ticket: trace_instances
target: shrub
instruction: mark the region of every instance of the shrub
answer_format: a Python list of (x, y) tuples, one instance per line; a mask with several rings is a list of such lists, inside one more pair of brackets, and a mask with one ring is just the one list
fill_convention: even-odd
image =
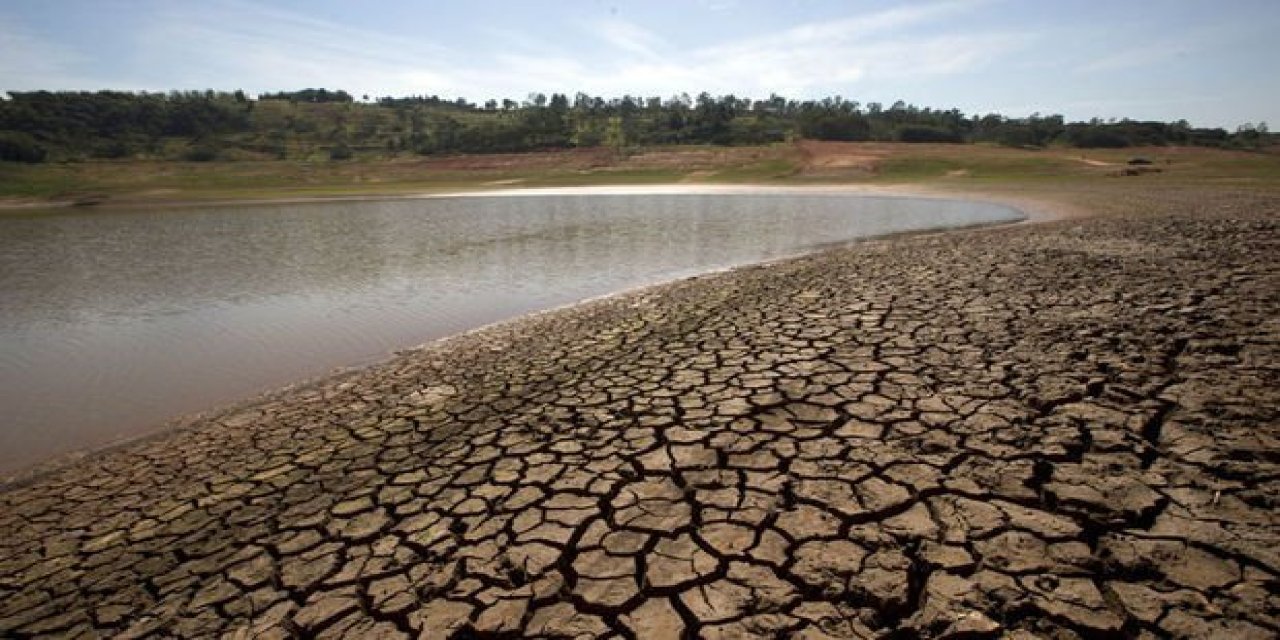
[(354, 155), (352, 149), (344, 143), (338, 143), (338, 144), (330, 148), (329, 155), (330, 160), (336, 161), (347, 160), (351, 159)]
[(844, 141), (858, 141), (870, 139), (870, 126), (866, 119), (858, 114), (817, 114), (810, 116), (803, 116), (799, 124), (799, 129), (802, 136), (810, 139)]
[(125, 142), (114, 140), (101, 143), (93, 147), (91, 154), (94, 158), (114, 159), (124, 158), (132, 155), (132, 150)]
[(897, 137), (899, 141), (909, 143), (958, 143), (964, 141), (960, 135), (950, 130), (937, 127), (923, 126), (904, 126), (897, 131)]
[(43, 163), (47, 157), (47, 150), (28, 134), (14, 131), (0, 132), (0, 160), (30, 163)]
[(1118, 133), (1095, 129), (1091, 129), (1079, 133), (1071, 137), (1071, 141), (1074, 146), (1081, 148), (1124, 148), (1130, 145), (1129, 140)]
[(216, 160), (219, 155), (218, 149), (208, 144), (199, 144), (188, 149), (183, 156), (185, 160), (197, 162), (206, 162)]

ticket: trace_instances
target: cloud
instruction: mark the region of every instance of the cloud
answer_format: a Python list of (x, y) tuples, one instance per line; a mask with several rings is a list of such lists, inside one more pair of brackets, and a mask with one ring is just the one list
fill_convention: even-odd
[(175, 77), (183, 88), (242, 87), (257, 91), (309, 86), (354, 89), (358, 92), (419, 93), (430, 86), (458, 86), (459, 80), (442, 65), (423, 63), (450, 55), (447, 50), (419, 41), (319, 20), (290, 12), (232, 1), (173, 7), (151, 16), (137, 40), (136, 67), (142, 82), (159, 87), (175, 86)]
[(618, 19), (595, 21), (589, 25), (590, 29), (605, 42), (620, 51), (637, 55), (647, 58), (659, 58), (662, 50), (667, 49), (669, 45), (659, 36), (637, 25)]
[(1126, 35), (1114, 37), (1120, 44), (1076, 66), (1074, 70), (1078, 73), (1101, 73), (1146, 68), (1159, 65), (1177, 64), (1191, 57), (1227, 47), (1239, 46), (1239, 42), (1265, 36), (1257, 24), (1211, 24), (1197, 27), (1178, 33), (1176, 37), (1166, 36), (1156, 37), (1144, 42), (1130, 43)]
[(737, 9), (740, 4), (739, 0), (697, 0), (697, 4), (707, 10), (713, 12), (722, 13), (731, 11)]
[(957, 13), (973, 9), (979, 2), (960, 0), (896, 8), (830, 21), (804, 24), (735, 41), (679, 50), (639, 27), (613, 20), (597, 34), (616, 49), (613, 56), (599, 56), (606, 61), (575, 79), (593, 92), (615, 94), (627, 92), (656, 93), (705, 90), (715, 93), (734, 93), (762, 96), (772, 92), (794, 95), (825, 93), (863, 81), (877, 79), (906, 80), (967, 72), (995, 61), (1035, 40), (1035, 35), (991, 31), (956, 35), (943, 32), (934, 34), (912, 32), (911, 27), (927, 27)]
[(900, 38), (905, 35), (898, 30), (911, 26), (938, 20), (947, 16), (971, 10), (989, 2), (985, 0), (949, 0), (940, 2), (914, 4), (834, 20), (804, 24), (786, 29), (779, 33), (754, 39), (756, 43), (778, 46), (802, 46), (870, 39)]
[(88, 59), (74, 50), (46, 39), (17, 24), (0, 16), (0, 51), (5, 52), (0, 58), (0, 90), (23, 90), (57, 88), (84, 88), (87, 80), (76, 71)]
[[(50, 77), (78, 81), (77, 88), (99, 88), (111, 80), (115, 89), (232, 88), (260, 91), (319, 86), (372, 95), (436, 94), (481, 100), (492, 97), (520, 97), (532, 92), (584, 92), (610, 96), (622, 94), (663, 95), (702, 91), (764, 97), (771, 92), (803, 96), (865, 89), (859, 84), (883, 79), (900, 82), (966, 73), (1001, 60), (1027, 44), (1033, 36), (997, 30), (959, 34), (948, 32), (948, 20), (972, 10), (987, 0), (949, 0), (864, 12), (839, 19), (802, 24), (719, 43), (712, 27), (705, 35), (706, 43), (680, 45), (639, 24), (615, 17), (570, 25), (570, 33), (508, 32), (500, 26), (472, 28), (474, 39), (465, 50), (368, 30), (236, 0), (208, 0), (201, 4), (165, 5), (147, 17), (127, 45), (135, 53), (128, 59), (115, 61), (111, 77), (88, 81), (69, 74), (79, 61), (73, 53), (3, 29), (8, 68), (44, 60), (27, 73), (0, 66), (0, 83), (21, 78), (40, 86), (50, 86)], [(587, 38), (572, 38), (574, 28)]]
[(1096, 58), (1077, 67), (1075, 71), (1079, 73), (1092, 73), (1116, 71), (1146, 67), (1170, 61), (1178, 57), (1187, 55), (1192, 51), (1185, 42), (1164, 42), (1148, 45), (1131, 47)]

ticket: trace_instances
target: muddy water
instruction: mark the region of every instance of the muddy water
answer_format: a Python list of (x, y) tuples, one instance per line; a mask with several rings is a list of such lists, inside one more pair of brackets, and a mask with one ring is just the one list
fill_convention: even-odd
[(892, 232), (1015, 220), (1022, 216), (1008, 208), (968, 202), (829, 194), (643, 195), (534, 195), (120, 211), (78, 211), (0, 216), (0, 471), (11, 471), (68, 451), (97, 447), (152, 430), (178, 415), (202, 410), (337, 367), (371, 361), (395, 350), (513, 316), (630, 287), (801, 252), (819, 245)]

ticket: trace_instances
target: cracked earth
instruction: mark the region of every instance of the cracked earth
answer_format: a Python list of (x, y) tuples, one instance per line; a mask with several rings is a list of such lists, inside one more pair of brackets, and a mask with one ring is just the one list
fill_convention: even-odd
[(1280, 631), (1280, 447), (1277, 442), (1280, 369), (1280, 199), (1275, 196), (1152, 194), (1122, 206), (1128, 214), (1039, 225), (877, 241), (781, 263), (688, 280), (486, 329), (403, 354), (383, 364), (245, 405), (185, 430), (108, 452), (9, 487), (0, 494), (0, 637), (598, 637), (653, 638), (1101, 637), (1274, 638)]

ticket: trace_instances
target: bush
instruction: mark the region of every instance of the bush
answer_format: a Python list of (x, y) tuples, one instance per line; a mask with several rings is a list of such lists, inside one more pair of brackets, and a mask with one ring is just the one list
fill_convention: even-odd
[(809, 139), (841, 141), (862, 141), (870, 138), (870, 126), (865, 118), (857, 114), (820, 114), (812, 116), (804, 116), (799, 123), (799, 129), (802, 136)]
[(201, 144), (192, 147), (186, 151), (183, 157), (185, 160), (197, 162), (206, 162), (216, 160), (219, 155), (218, 149), (210, 145), (205, 144)]
[(111, 159), (115, 159), (124, 158), (132, 155), (132, 150), (126, 143), (117, 140), (115, 141), (108, 141), (94, 146), (92, 150), (91, 155), (96, 158)]
[(900, 142), (913, 143), (958, 143), (964, 140), (958, 133), (942, 128), (926, 126), (904, 126), (897, 131), (897, 138)]
[(344, 143), (338, 143), (338, 144), (330, 148), (329, 155), (330, 160), (336, 161), (347, 160), (351, 159), (354, 155), (352, 149)]
[(29, 135), (24, 133), (11, 131), (0, 132), (0, 160), (30, 163), (43, 163), (47, 157), (47, 150)]
[(1108, 131), (1095, 129), (1089, 129), (1071, 136), (1071, 141), (1074, 146), (1081, 148), (1122, 148), (1130, 146), (1129, 140), (1120, 134)]

